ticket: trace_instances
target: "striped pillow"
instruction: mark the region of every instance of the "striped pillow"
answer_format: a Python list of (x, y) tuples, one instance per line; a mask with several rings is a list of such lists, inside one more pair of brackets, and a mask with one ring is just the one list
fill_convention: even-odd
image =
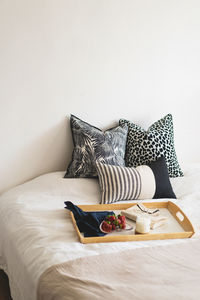
[(102, 163), (99, 161), (96, 162), (96, 166), (99, 179), (100, 189), (101, 187), (102, 197), (101, 204), (107, 204), (119, 201), (125, 200), (142, 199), (165, 198), (176, 198), (174, 193), (170, 182), (167, 168), (164, 157), (160, 157), (157, 161), (152, 162), (147, 165), (142, 165), (135, 168), (132, 168), (120, 166), (116, 166)]

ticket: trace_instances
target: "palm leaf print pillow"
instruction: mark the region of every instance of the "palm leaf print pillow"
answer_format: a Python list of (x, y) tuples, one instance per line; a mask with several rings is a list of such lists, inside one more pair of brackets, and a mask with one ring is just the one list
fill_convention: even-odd
[(113, 165), (125, 166), (124, 157), (125, 159), (126, 140), (127, 138), (128, 126), (125, 124), (112, 128), (103, 132), (102, 130), (87, 123), (73, 115), (71, 115), (70, 120), (72, 135), (73, 138), (74, 148), (72, 155), (72, 159), (67, 169), (67, 171), (64, 177), (66, 178), (81, 177), (97, 177), (97, 173), (95, 163), (96, 160)]

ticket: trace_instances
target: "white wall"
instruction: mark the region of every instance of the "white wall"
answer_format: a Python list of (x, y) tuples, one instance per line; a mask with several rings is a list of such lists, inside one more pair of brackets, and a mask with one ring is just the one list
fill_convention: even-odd
[(71, 155), (72, 145), (68, 116), (72, 113), (96, 126), (104, 128), (109, 127), (121, 117), (133, 120), (146, 128), (152, 123), (169, 112), (173, 113), (175, 132), (175, 143), (180, 163), (200, 161), (199, 120), (200, 107), (199, 103), (200, 95), (200, 0), (50, 0), (0, 0), (0, 7), (0, 130), (0, 150), (1, 156), (0, 179), (0, 192), (14, 185), (46, 172), (65, 169)]

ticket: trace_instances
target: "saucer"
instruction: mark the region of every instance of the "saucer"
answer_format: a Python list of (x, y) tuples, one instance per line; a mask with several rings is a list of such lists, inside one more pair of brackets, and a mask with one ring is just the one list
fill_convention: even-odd
[(126, 228), (124, 229), (117, 228), (117, 229), (109, 231), (110, 232), (107, 232), (102, 229), (102, 225), (104, 221), (103, 220), (99, 227), (101, 231), (102, 232), (107, 234), (115, 231), (119, 232), (122, 231), (126, 231), (134, 229), (133, 228), (133, 226), (128, 223), (126, 223)]

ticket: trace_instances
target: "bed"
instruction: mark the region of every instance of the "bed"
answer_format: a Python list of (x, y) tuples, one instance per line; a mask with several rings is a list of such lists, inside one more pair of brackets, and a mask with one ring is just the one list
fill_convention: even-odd
[[(152, 286), (148, 285), (139, 285), (141, 298), (137, 293), (134, 299), (156, 299), (170, 299), (165, 286), (174, 287), (170, 290), (171, 296), (177, 295), (176, 299), (200, 299), (200, 290), (193, 277), (199, 280), (200, 276), (199, 266), (200, 256), (199, 252), (200, 230), (200, 164), (183, 165), (184, 177), (170, 178), (172, 186), (177, 198), (173, 200), (186, 214), (194, 226), (195, 234), (191, 239), (160, 240), (152, 241), (102, 243), (98, 244), (81, 244), (73, 227), (68, 211), (64, 209), (64, 201), (71, 201), (75, 204), (99, 204), (101, 196), (99, 184), (97, 179), (77, 178), (63, 178), (65, 172), (55, 172), (43, 175), (16, 187), (3, 194), (0, 198), (0, 268), (6, 272), (9, 278), (12, 297), (16, 300), (36, 300), (41, 276), (55, 265), (66, 264), (67, 268), (77, 262), (84, 269), (88, 262), (88, 266), (96, 261), (102, 262), (103, 258), (107, 258), (107, 266), (111, 257), (116, 261), (118, 256), (123, 258), (123, 253), (129, 254), (133, 253), (139, 262), (144, 259), (147, 251), (153, 255), (164, 248), (165, 254), (166, 266), (170, 264), (169, 250), (171, 246), (173, 254), (178, 249), (185, 251), (184, 256), (189, 253), (190, 259), (195, 259), (196, 263), (190, 261), (191, 270), (185, 269), (185, 274), (191, 273), (185, 298), (177, 294), (176, 286), (181, 291), (179, 284), (164, 281), (160, 283), (159, 290), (151, 290), (155, 282), (151, 282)], [(98, 276), (100, 286), (96, 286), (95, 295), (88, 293), (91, 281), (91, 277), (79, 282), (84, 285), (79, 289), (75, 276), (70, 290), (65, 290), (65, 297), (45, 296), (39, 299), (101, 299), (102, 294), (97, 293), (104, 285)], [(142, 279), (135, 276), (135, 283), (145, 283), (150, 275), (147, 270), (143, 270)], [(120, 287), (121, 294), (116, 295), (116, 299), (122, 299), (122, 295), (129, 297), (123, 283)], [(115, 289), (107, 289), (107, 300), (113, 293)], [(85, 287), (86, 294), (82, 293)], [(166, 202), (169, 199), (161, 199)], [(180, 266), (176, 265), (177, 271)], [(142, 293), (146, 290), (146, 294)]]

